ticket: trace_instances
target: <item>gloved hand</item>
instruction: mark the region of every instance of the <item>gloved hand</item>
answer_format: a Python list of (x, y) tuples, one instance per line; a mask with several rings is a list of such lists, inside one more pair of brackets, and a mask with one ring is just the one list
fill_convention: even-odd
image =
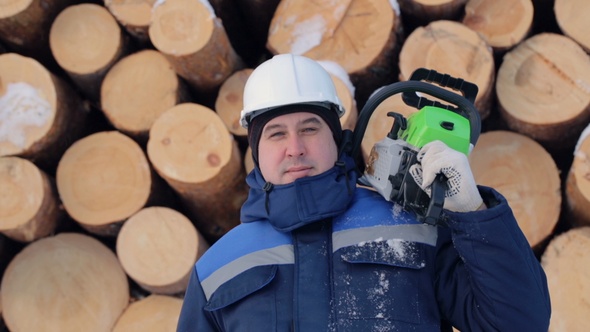
[(447, 188), (445, 195), (444, 208), (451, 211), (458, 212), (464, 212), (475, 211), (483, 204), (483, 200), (477, 188), (467, 157), (462, 153), (452, 149), (440, 141), (433, 141), (425, 145), (418, 153), (417, 158), (418, 162), (410, 167), (410, 173), (418, 185), (430, 196), (431, 190), (431, 185), (437, 174), (441, 173), (447, 177)]

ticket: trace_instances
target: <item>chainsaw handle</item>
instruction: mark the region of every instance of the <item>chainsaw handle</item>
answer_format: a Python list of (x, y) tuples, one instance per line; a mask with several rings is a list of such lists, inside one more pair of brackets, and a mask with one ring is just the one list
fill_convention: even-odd
[(405, 81), (393, 83), (383, 87), (375, 92), (367, 101), (361, 111), (353, 135), (351, 157), (358, 158), (362, 141), (370, 118), (375, 109), (386, 99), (395, 94), (407, 92), (422, 92), (443, 100), (457, 106), (461, 109), (467, 111), (466, 116), (469, 121), (471, 130), (470, 137), (470, 143), (475, 146), (481, 131), (481, 120), (480, 115), (473, 103), (461, 95), (442, 88), (435, 85), (420, 81)]
[(445, 195), (447, 188), (447, 182), (448, 180), (446, 176), (440, 173), (441, 174), (437, 174), (431, 186), (431, 195), (428, 207), (424, 216), (422, 222), (432, 225), (438, 225), (442, 212), (444, 204)]

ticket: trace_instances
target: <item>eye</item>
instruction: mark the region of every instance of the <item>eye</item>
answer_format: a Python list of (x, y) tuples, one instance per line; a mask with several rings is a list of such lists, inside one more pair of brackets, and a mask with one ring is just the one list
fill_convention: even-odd
[(304, 133), (314, 133), (318, 131), (319, 129), (320, 128), (313, 126), (308, 127), (302, 128), (301, 132)]

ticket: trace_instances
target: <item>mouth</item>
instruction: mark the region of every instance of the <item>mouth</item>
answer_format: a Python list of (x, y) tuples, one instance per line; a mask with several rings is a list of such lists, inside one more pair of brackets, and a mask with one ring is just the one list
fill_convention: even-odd
[(312, 167), (306, 166), (293, 166), (295, 167), (291, 167), (286, 170), (286, 173), (291, 175), (294, 176), (304, 176), (308, 174), (312, 169)]

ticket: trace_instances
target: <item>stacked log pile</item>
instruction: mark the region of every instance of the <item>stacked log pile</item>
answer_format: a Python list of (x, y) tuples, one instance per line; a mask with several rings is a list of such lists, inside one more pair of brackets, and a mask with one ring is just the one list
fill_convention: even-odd
[[(546, 270), (553, 302), (552, 331), (572, 331), (586, 324), (590, 294), (579, 290), (590, 286), (585, 268), (590, 262), (590, 138), (590, 41), (588, 37), (590, 5), (586, 0), (362, 0), (333, 1), (275, 0), (215, 0), (117, 1), (20, 0), (0, 3), (0, 274), (0, 308), (5, 331), (120, 331), (173, 330), (191, 267), (213, 242), (239, 223), (239, 209), (248, 194), (244, 178), (253, 167), (245, 132), (238, 124), (243, 87), (254, 67), (274, 54), (292, 52), (316, 59), (330, 72), (347, 112), (342, 119), (343, 127), (352, 130), (365, 102), (378, 87), (408, 79), (415, 68), (426, 67), (476, 83), (480, 90), (475, 102), (483, 121), (482, 135), (470, 158), (477, 182), (498, 189), (508, 200), (526, 236)], [(365, 159), (372, 145), (386, 135), (394, 121), (385, 114), (392, 110), (408, 115), (415, 111), (396, 95), (383, 102), (370, 120), (359, 158)]]

